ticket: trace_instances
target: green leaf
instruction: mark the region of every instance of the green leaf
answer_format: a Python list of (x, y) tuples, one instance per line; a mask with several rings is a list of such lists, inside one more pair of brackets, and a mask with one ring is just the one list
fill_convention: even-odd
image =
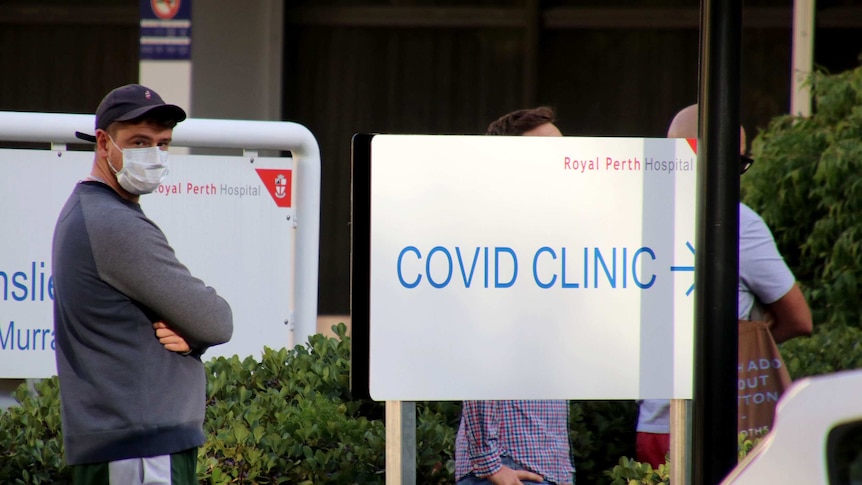
[(250, 434), (249, 430), (245, 425), (241, 424), (237, 424), (233, 426), (233, 434), (235, 438), (238, 443), (244, 443)]

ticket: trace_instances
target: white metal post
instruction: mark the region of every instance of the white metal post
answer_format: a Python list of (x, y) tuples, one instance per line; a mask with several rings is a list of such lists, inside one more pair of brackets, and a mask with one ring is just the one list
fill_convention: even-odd
[(386, 485), (416, 485), (416, 413), (415, 402), (395, 401), (386, 401), (385, 408), (386, 450), (386, 466), (385, 481)]
[(670, 403), (670, 482), (676, 484), (692, 484), (691, 466), (692, 434), (692, 400), (672, 399)]
[(793, 15), (792, 61), (791, 84), (791, 101), (790, 114), (797, 116), (810, 116), (812, 105), (810, 88), (804, 84), (812, 70), (813, 62), (815, 4), (815, 0), (794, 0)]

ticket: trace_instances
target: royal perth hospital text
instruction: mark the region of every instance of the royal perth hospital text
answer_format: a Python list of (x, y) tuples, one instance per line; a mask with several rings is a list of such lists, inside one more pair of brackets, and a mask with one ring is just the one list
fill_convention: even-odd
[(646, 157), (642, 160), (637, 157), (619, 160), (609, 157), (580, 158), (565, 156), (562, 161), (562, 170), (580, 173), (611, 172), (685, 172), (695, 170), (695, 158), (656, 159), (652, 157)]

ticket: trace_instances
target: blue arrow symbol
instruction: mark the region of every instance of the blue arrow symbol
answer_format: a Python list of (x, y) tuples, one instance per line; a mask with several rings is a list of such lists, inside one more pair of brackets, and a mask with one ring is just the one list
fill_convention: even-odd
[[(679, 271), (694, 272), (694, 266), (671, 266), (670, 269), (673, 272)], [(692, 254), (693, 255), (695, 254), (695, 250), (691, 244), (687, 240), (686, 245)], [(694, 288), (694, 282), (692, 284), (685, 294), (688, 296), (693, 292)]]

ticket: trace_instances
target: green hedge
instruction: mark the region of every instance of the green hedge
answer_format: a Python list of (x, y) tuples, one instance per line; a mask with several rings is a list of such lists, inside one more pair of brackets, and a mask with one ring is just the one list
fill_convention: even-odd
[[(351, 398), (349, 391), (349, 341), (344, 324), (334, 327), (337, 338), (314, 335), (306, 346), (277, 350), (265, 349), (261, 359), (215, 358), (206, 364), (208, 376), (205, 430), (209, 438), (199, 452), (198, 475), (202, 484), (383, 484), (385, 480), (384, 404)], [(63, 464), (57, 377), (40, 381), (32, 394), (24, 384), (14, 394), (20, 404), (0, 413), (0, 484), (60, 484), (69, 482), (69, 469)], [(613, 466), (621, 455), (633, 453), (636, 407), (633, 401), (605, 402), (571, 402), (571, 438), (580, 483), (602, 483), (604, 471)], [(460, 415), (459, 402), (417, 402), (417, 482), (424, 484), (450, 484), (454, 482), (454, 441)]]
[(15, 391), (14, 396), (21, 406), (12, 406), (0, 415), (0, 483), (25, 485), (58, 484), (71, 483), (68, 471), (63, 462), (63, 451), (59, 407), (59, 389), (57, 377), (36, 383), (34, 395), (26, 385), (22, 385)]
[[(385, 451), (382, 403), (352, 399), (348, 392), (349, 342), (344, 325), (335, 327), (338, 339), (315, 335), (306, 347), (265, 351), (261, 359), (217, 358), (207, 363), (208, 376), (206, 430), (209, 439), (199, 452), (198, 476), (204, 484), (250, 483), (263, 484), (384, 484)], [(20, 404), (0, 413), (0, 484), (68, 484), (68, 470), (62, 461), (57, 377), (39, 382), (32, 394), (24, 384), (14, 394)], [(667, 483), (668, 468), (654, 469), (621, 457), (634, 456), (636, 405), (631, 401), (573, 401), (570, 405), (570, 438), (579, 483)], [(417, 403), (417, 480), (423, 484), (454, 483), (454, 441), (461, 405), (455, 402)], [(861, 330), (847, 326), (817, 333), (812, 339), (798, 339), (783, 346), (789, 369), (796, 377), (840, 370), (858, 364)]]

